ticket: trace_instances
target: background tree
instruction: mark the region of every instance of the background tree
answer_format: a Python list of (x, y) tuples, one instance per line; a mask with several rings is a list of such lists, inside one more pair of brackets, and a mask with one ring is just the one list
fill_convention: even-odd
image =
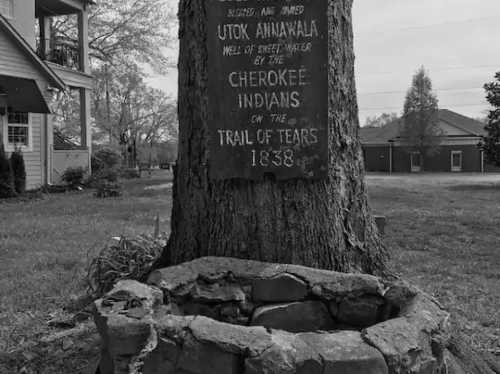
[(485, 130), (487, 131), (487, 135), (483, 139), (482, 147), (485, 152), (487, 162), (500, 166), (500, 72), (495, 73), (495, 81), (484, 85), (487, 100), (493, 108), (489, 113)]
[[(93, 101), (94, 113), (97, 130), (96, 139), (107, 139), (109, 144), (115, 144), (120, 146), (126, 164), (130, 167), (136, 167), (139, 156), (138, 151), (145, 148), (140, 146), (144, 144), (152, 148), (159, 143), (177, 138), (176, 102), (162, 91), (146, 86), (144, 73), (135, 64), (131, 63), (99, 70), (99, 74), (109, 74), (116, 78), (104, 83), (107, 85), (105, 95), (97, 86)], [(97, 79), (96, 84), (100, 85), (105, 81)]]
[(147, 110), (151, 114), (141, 131), (140, 141), (144, 146), (140, 155), (145, 163), (150, 167), (155, 163), (159, 163), (159, 152), (158, 145), (168, 142), (169, 143), (176, 142), (178, 137), (177, 114), (177, 106), (170, 98), (158, 90), (151, 90), (146, 94)]
[(322, 98), (329, 101), (329, 175), (327, 180), (297, 180), (277, 181), (270, 176), (260, 180), (236, 180), (214, 181), (209, 176), (207, 78), (207, 19), (204, 0), (181, 0), (179, 7), (180, 29), (179, 82), (179, 156), (175, 175), (172, 218), (172, 233), (158, 265), (170, 265), (209, 255), (229, 256), (273, 262), (299, 264), (348, 272), (382, 273), (385, 268), (386, 253), (380, 239), (373, 219), (369, 212), (365, 187), (361, 145), (358, 139), (359, 124), (354, 75), (354, 60), (351, 10), (352, 0), (329, 0), (328, 23), (333, 26), (329, 28), (329, 95)]
[(60, 91), (54, 94), (51, 105), (53, 113), (53, 122), (55, 130), (64, 138), (77, 145), (81, 145), (81, 133), (80, 110), (80, 99), (78, 90), (70, 89), (64, 91)]
[[(139, 129), (146, 127), (157, 126), (157, 131), (149, 131), (148, 144), (156, 143), (163, 136), (152, 135), (161, 132), (158, 126), (167, 122), (151, 118), (151, 108), (146, 108), (169, 101), (169, 112), (175, 104), (173, 100), (166, 100), (166, 96), (162, 91), (150, 89), (145, 82), (145, 71), (163, 72), (173, 66), (166, 56), (174, 35), (172, 31), (175, 27), (175, 11), (164, 0), (111, 0), (98, 2), (90, 7), (89, 24), (89, 42), (92, 72), (95, 79), (95, 87), (92, 96), (94, 124), (96, 130), (92, 138), (99, 143), (107, 142), (111, 145), (121, 149), (128, 165), (135, 166), (138, 158), (137, 151), (144, 136)], [(78, 141), (80, 132), (77, 101), (69, 95), (59, 95), (55, 109), (58, 126), (69, 139)], [(56, 41), (77, 48), (77, 18), (72, 16), (53, 17), (51, 24), (52, 29), (51, 36)], [(163, 117), (164, 107), (159, 115)]]
[[(119, 64), (124, 57), (141, 63), (145, 63), (158, 70), (163, 70), (171, 65), (164, 53), (169, 46), (173, 38), (172, 28), (175, 24), (175, 13), (165, 0), (109, 0), (96, 2), (98, 3), (90, 7), (89, 24), (89, 40), (90, 56), (92, 60), (113, 65)], [(59, 42), (76, 46), (78, 41), (76, 16), (62, 16), (53, 18), (51, 36)]]
[(397, 113), (383, 113), (377, 116), (367, 117), (364, 128), (365, 127), (374, 128), (379, 128), (391, 123), (397, 120), (399, 117)]
[(443, 134), (438, 126), (438, 100), (432, 89), (432, 81), (425, 70), (422, 66), (413, 77), (412, 84), (406, 95), (400, 133), (402, 143), (406, 145), (410, 151), (416, 151), (420, 153), (422, 158), (422, 169), (425, 164), (425, 159), (439, 152), (440, 136)]

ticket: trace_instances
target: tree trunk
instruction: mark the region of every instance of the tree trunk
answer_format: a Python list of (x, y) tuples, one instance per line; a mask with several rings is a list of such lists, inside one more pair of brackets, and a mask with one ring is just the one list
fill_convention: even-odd
[(290, 263), (346, 272), (356, 271), (381, 275), (385, 270), (386, 254), (368, 207), (361, 148), (358, 138), (358, 111), (355, 85), (352, 22), (351, 14), (352, 0), (328, 0), (329, 58), (328, 78), (329, 94), (322, 99), (328, 100), (329, 155), (327, 180), (308, 180), (300, 179), (277, 181), (270, 177), (259, 180), (212, 180), (209, 174), (207, 80), (207, 12), (205, 0), (181, 0), (179, 12), (180, 24), (179, 87), (179, 154), (175, 173), (173, 207), (171, 224), (172, 232), (159, 264), (165, 266), (179, 263), (203, 256), (226, 256), (282, 263)]

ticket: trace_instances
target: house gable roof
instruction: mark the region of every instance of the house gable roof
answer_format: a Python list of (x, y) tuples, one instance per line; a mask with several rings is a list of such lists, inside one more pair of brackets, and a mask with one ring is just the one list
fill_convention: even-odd
[(31, 47), (28, 43), (18, 32), (11, 24), (11, 23), (0, 14), (0, 30), (3, 32), (15, 42), (26, 56), (32, 63), (36, 69), (43, 73), (43, 74), (54, 87), (61, 90), (65, 90), (65, 85), (61, 78), (42, 60)]
[[(486, 134), (484, 126), (481, 122), (446, 109), (440, 109), (438, 112), (438, 125), (450, 136), (480, 137)], [(368, 144), (375, 145), (386, 144), (390, 141), (394, 141), (399, 137), (402, 120), (398, 119), (380, 128), (370, 128), (362, 127), (360, 130), (360, 137), (362, 144)]]

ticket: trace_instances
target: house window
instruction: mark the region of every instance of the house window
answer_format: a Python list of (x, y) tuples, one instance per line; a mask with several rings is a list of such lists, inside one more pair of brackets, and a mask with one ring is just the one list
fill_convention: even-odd
[(452, 151), (451, 154), (451, 170), (454, 172), (458, 172), (462, 171), (462, 151)]
[(13, 0), (0, 0), (0, 14), (7, 18), (12, 18), (13, 16)]
[(9, 112), (7, 116), (6, 133), (7, 146), (8, 150), (12, 150), (18, 147), (27, 148), (29, 149), (31, 145), (30, 138), (31, 133), (29, 117), (29, 113), (23, 112)]

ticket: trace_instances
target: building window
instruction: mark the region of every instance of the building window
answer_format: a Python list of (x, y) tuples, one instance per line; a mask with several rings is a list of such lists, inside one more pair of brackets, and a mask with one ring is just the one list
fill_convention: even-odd
[(9, 112), (7, 116), (6, 132), (7, 136), (6, 139), (7, 143), (6, 145), (8, 150), (12, 150), (17, 147), (21, 147), (28, 150), (31, 146), (30, 136), (31, 134), (29, 113), (23, 112)]
[(13, 0), (0, 0), (0, 14), (7, 18), (12, 18), (13, 16)]
[(451, 171), (456, 172), (461, 172), (462, 170), (462, 160), (463, 158), (462, 151), (452, 151), (451, 154)]
[(411, 172), (421, 172), (422, 168), (422, 157), (420, 153), (421, 152), (412, 152), (410, 155)]

